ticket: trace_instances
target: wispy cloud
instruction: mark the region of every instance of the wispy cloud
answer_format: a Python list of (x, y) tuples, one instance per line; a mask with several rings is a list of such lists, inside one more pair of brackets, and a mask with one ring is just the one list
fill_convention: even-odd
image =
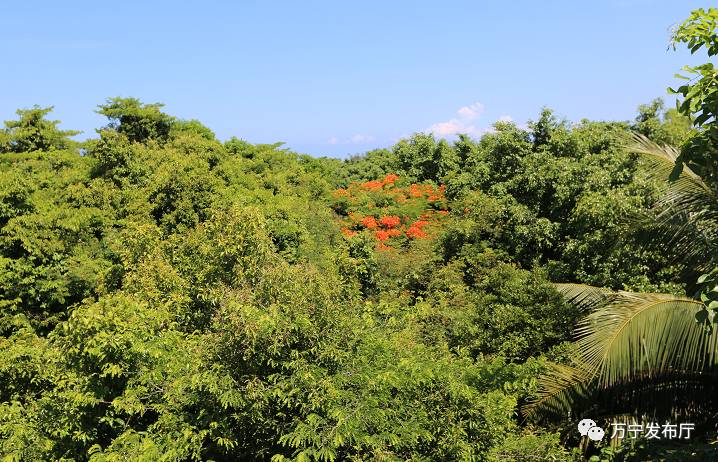
[(433, 124), (424, 131), (427, 133), (431, 133), (439, 137), (452, 137), (458, 134), (480, 135), (486, 131), (479, 129), (473, 124), (483, 113), (485, 108), (483, 104), (478, 101), (470, 105), (461, 107), (456, 113), (457, 116), (449, 120)]
[(356, 134), (346, 139), (340, 139), (334, 136), (333, 136), (327, 140), (327, 143), (332, 145), (339, 144), (366, 144), (372, 142), (375, 138), (370, 135), (360, 134)]
[[(484, 127), (477, 127), (477, 123), (481, 118), (485, 110), (485, 106), (479, 102), (474, 103), (460, 108), (456, 112), (456, 116), (446, 121), (436, 123), (427, 128), (424, 132), (429, 133), (441, 138), (449, 138), (457, 136), (459, 134), (466, 134), (471, 136), (478, 137), (495, 131), (494, 126), (483, 123)], [(497, 122), (510, 123), (514, 123), (514, 119), (508, 115), (503, 115), (498, 118)]]
[(374, 140), (373, 136), (369, 135), (355, 134), (357, 135), (353, 135), (350, 139), (352, 143), (359, 144), (370, 142)]
[(460, 117), (466, 120), (473, 120), (479, 117), (484, 112), (485, 106), (479, 102), (460, 108), (457, 113)]
[(475, 126), (467, 124), (459, 119), (451, 119), (451, 120), (434, 124), (429, 127), (425, 131), (439, 137), (450, 137), (461, 133), (470, 134), (478, 134), (479, 130)]

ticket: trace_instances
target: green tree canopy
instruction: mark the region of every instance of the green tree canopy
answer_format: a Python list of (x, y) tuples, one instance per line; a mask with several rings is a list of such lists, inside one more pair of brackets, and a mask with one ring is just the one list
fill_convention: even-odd
[(156, 103), (152, 104), (145, 104), (135, 98), (124, 98), (117, 97), (108, 99), (106, 103), (99, 106), (98, 113), (105, 116), (109, 119), (108, 129), (114, 130), (124, 135), (132, 142), (144, 142), (150, 140), (164, 141), (168, 138), (175, 119), (161, 111), (163, 104)]
[(17, 109), (18, 120), (5, 121), (5, 127), (0, 133), (0, 152), (23, 152), (59, 150), (71, 148), (77, 144), (69, 138), (81, 132), (71, 130), (61, 131), (57, 126), (61, 121), (46, 119), (46, 115), (52, 111), (53, 107), (42, 108), (37, 105), (30, 109)]

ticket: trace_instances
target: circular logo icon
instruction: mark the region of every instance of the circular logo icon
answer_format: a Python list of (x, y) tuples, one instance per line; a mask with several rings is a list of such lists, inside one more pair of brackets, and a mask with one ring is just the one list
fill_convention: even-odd
[(604, 431), (601, 427), (594, 426), (588, 430), (588, 438), (593, 441), (601, 441), (604, 436), (605, 432)]
[(578, 426), (578, 430), (579, 432), (582, 436), (586, 436), (591, 428), (595, 427), (597, 426), (595, 422), (591, 419), (584, 419), (579, 422)]

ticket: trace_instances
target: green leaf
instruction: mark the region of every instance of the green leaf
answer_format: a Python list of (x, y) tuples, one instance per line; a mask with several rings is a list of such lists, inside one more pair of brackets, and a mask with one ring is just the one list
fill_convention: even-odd
[(708, 314), (709, 314), (707, 310), (703, 309), (695, 313), (695, 318), (697, 322), (701, 324), (705, 323), (708, 319)]
[(672, 181), (677, 181), (683, 171), (684, 165), (681, 163), (676, 163), (674, 167), (669, 176), (669, 180)]

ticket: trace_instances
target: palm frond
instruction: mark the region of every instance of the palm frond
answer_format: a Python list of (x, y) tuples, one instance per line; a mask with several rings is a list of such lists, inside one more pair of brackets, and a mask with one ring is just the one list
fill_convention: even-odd
[[(604, 393), (605, 409), (620, 404), (625, 407), (631, 405), (647, 406), (652, 397), (659, 396), (659, 390), (704, 388), (706, 380), (715, 386), (718, 361), (718, 333), (708, 333), (695, 321), (694, 314), (704, 306), (699, 300), (664, 294), (649, 294), (626, 292), (612, 292), (605, 289), (577, 284), (559, 284), (558, 289), (573, 303), (589, 307), (593, 310), (580, 322), (575, 332), (577, 339), (574, 344), (576, 353), (571, 365), (551, 365), (540, 379), (538, 397), (523, 408), (524, 415), (555, 415), (576, 408), (581, 400), (585, 403), (591, 398), (599, 402), (598, 396)], [(663, 404), (676, 407), (671, 401)], [(653, 402), (654, 407), (662, 403)]]
[(546, 370), (541, 376), (537, 397), (526, 404), (522, 409), (524, 417), (550, 416), (557, 417), (568, 414), (572, 409), (581, 408), (580, 401), (585, 401), (590, 392), (589, 386), (590, 374), (581, 368), (569, 365), (554, 363), (549, 363)]
[(615, 296), (615, 292), (609, 289), (582, 284), (570, 283), (558, 283), (553, 286), (564, 296), (564, 298), (569, 302), (580, 308), (582, 312), (587, 312), (598, 305), (606, 303), (610, 299)]
[(598, 380), (599, 386), (607, 387), (634, 380), (679, 371), (699, 371), (715, 365), (718, 336), (709, 334), (695, 320), (695, 313), (703, 307), (702, 302), (694, 299), (664, 294), (643, 294), (627, 292), (618, 292), (610, 301), (594, 310), (580, 322), (576, 330), (578, 358), (582, 367)]
[(654, 205), (653, 213), (646, 222), (650, 224), (650, 240), (665, 250), (667, 254), (698, 272), (706, 271), (715, 263), (718, 252), (718, 193), (702, 180), (702, 178), (685, 165), (676, 176), (676, 163), (679, 153), (676, 148), (657, 144), (638, 134), (634, 134), (627, 144), (629, 150), (640, 155), (645, 165), (648, 177), (659, 181), (663, 187), (660, 196)]

